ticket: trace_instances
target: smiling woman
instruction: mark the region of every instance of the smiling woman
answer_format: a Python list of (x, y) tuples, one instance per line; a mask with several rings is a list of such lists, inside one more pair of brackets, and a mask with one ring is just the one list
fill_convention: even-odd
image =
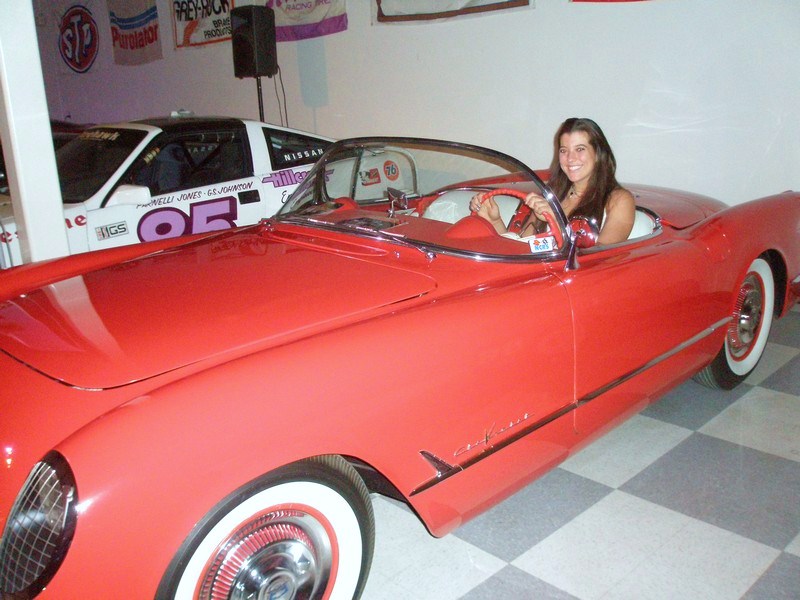
[(549, 182), (557, 196), (562, 199), (562, 206), (568, 216), (584, 216), (601, 226), (599, 243), (614, 243), (628, 239), (634, 220), (635, 203), (632, 194), (616, 181), (616, 161), (608, 140), (598, 125), (593, 120), (586, 118), (569, 118), (559, 127), (554, 139), (554, 155), (551, 167), (552, 178)]
[[(601, 230), (598, 240), (599, 244), (614, 244), (628, 239), (634, 223), (635, 205), (633, 195), (615, 180), (616, 161), (610, 146), (600, 127), (589, 118), (569, 118), (560, 126), (554, 137), (554, 152), (550, 171), (552, 175), (549, 183), (556, 196), (561, 199), (560, 205), (567, 217), (584, 218)], [(532, 212), (522, 224), (520, 235), (527, 236), (537, 234), (547, 222), (547, 218), (554, 216), (553, 209), (543, 195), (534, 190), (524, 199), (524, 203)], [(490, 197), (480, 194), (473, 199), (472, 210), (491, 223), (500, 234), (505, 233), (508, 229), (502, 218), (500, 209)]]

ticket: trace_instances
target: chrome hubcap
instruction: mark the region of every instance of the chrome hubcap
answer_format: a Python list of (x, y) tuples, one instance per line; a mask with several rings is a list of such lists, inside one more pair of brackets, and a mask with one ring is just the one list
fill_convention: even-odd
[(221, 545), (210, 562), (200, 589), (199, 599), (207, 600), (310, 600), (322, 593), (328, 583), (332, 561), (332, 551), (328, 537), (322, 524), (313, 516), (294, 510), (288, 511), (280, 510), (260, 516), (242, 526)]
[(746, 278), (740, 290), (733, 316), (728, 333), (728, 342), (729, 350), (733, 358), (740, 359), (748, 353), (753, 342), (757, 336), (761, 322), (763, 310), (763, 295), (761, 283), (757, 275), (751, 273)]

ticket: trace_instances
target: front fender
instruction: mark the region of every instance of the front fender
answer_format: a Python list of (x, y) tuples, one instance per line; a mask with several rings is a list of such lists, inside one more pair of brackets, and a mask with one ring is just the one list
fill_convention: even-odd
[[(77, 479), (79, 517), (72, 545), (62, 567), (48, 588), (61, 598), (59, 590), (83, 590), (87, 595), (100, 597), (109, 589), (125, 589), (130, 597), (152, 597), (173, 556), (194, 527), (220, 500), (243, 485), (279, 467), (314, 455), (339, 454), (361, 457), (380, 469), (381, 458), (369, 456), (364, 439), (373, 398), (368, 393), (350, 394), (346, 404), (335, 401), (348, 397), (347, 391), (330, 384), (336, 372), (354, 365), (346, 354), (323, 361), (324, 344), (311, 342), (243, 358), (165, 385), (133, 399), (93, 421), (56, 447), (67, 459)], [(307, 363), (323, 366), (310, 378)], [(370, 388), (370, 376), (364, 376), (365, 388)]]

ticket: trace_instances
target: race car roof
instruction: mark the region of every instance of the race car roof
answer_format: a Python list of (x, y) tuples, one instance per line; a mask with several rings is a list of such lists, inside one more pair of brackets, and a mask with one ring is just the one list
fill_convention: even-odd
[(245, 126), (242, 120), (228, 117), (207, 117), (180, 116), (176, 117), (162, 117), (131, 121), (134, 123), (152, 126), (169, 133), (187, 133), (205, 130), (214, 130), (222, 128), (231, 129), (243, 129)]

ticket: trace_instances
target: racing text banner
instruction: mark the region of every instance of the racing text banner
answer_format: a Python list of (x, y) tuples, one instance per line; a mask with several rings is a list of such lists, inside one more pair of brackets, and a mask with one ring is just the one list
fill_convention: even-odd
[(267, 6), (273, 9), (275, 14), (276, 34), (276, 41), (293, 41), (323, 36), (347, 30), (348, 24), (345, 0), (267, 0)]
[(121, 65), (138, 65), (148, 63), (163, 58), (162, 53), (159, 22), (157, 8), (154, 0), (107, 0), (109, 13), (114, 62)]
[(231, 25), (230, 12), (234, 5), (234, 0), (176, 0), (172, 3), (172, 18), (176, 48), (195, 46), (230, 40), (231, 36)]
[(377, 21), (385, 23), (429, 20), (452, 17), (511, 8), (525, 7), (530, 4), (529, 0), (445, 0), (435, 3), (425, 0), (375, 0), (377, 7)]

